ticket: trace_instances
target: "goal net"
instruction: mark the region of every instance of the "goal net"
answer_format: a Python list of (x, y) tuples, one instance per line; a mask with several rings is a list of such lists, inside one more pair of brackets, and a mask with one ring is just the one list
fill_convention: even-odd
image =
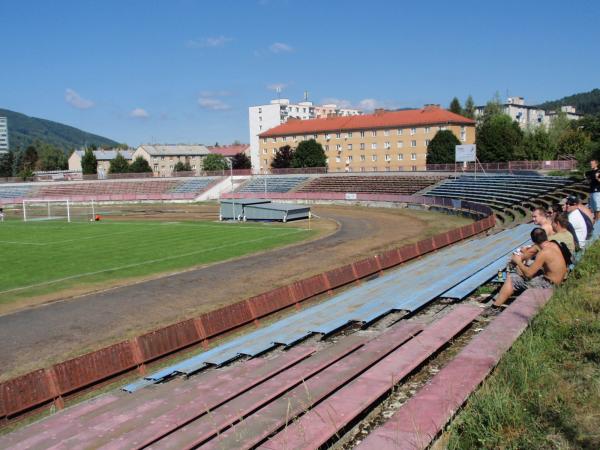
[(75, 202), (68, 199), (27, 199), (23, 201), (23, 221), (42, 221), (55, 220), (71, 222), (76, 221), (87, 221), (94, 220), (96, 205), (93, 200), (85, 202)]

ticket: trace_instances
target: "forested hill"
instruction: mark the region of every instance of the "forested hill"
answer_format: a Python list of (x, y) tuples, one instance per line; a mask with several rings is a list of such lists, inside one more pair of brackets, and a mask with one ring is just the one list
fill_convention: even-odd
[(574, 106), (579, 114), (596, 114), (600, 112), (600, 89), (593, 89), (592, 91), (571, 95), (558, 100), (548, 101), (539, 105), (542, 108), (546, 110), (554, 110), (561, 106), (568, 105)]
[(81, 130), (70, 126), (48, 120), (32, 117), (13, 111), (0, 108), (0, 116), (7, 117), (8, 121), (9, 135), (9, 144), (11, 149), (15, 150), (19, 148), (23, 149), (37, 140), (40, 140), (53, 145), (61, 149), (67, 153), (76, 148), (79, 148), (85, 145), (108, 146), (113, 147), (119, 144), (110, 139), (90, 133)]

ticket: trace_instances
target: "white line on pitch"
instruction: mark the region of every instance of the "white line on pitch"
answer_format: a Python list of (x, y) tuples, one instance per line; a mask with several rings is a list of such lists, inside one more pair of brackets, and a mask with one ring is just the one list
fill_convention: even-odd
[[(134, 263), (118, 267), (110, 268), (97, 271), (74, 275), (49, 281), (11, 289), (0, 291), (0, 294), (15, 292), (23, 290), (52, 284), (88, 276), (96, 275), (107, 272), (116, 271), (158, 262), (166, 261), (208, 252), (224, 248), (237, 246), (237, 245), (250, 243), (272, 238), (275, 236), (267, 236), (251, 240), (239, 241), (233, 243), (186, 253), (142, 262), (138, 263)], [(305, 230), (299, 229), (277, 237), (294, 234)]]

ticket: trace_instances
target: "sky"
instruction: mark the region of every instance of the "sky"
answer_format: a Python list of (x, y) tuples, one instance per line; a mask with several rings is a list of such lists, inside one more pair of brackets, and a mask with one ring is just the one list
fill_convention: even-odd
[(144, 143), (213, 143), (249, 142), (248, 106), (270, 102), (281, 87), (281, 97), (300, 102), (306, 90), (313, 103), (331, 102), (371, 110), (375, 108), (421, 107), (428, 102), (447, 106), (455, 95), (463, 102), (471, 94), (477, 104), (483, 104), (496, 94), (524, 96), (529, 105), (600, 87), (600, 1), (428, 1), (422, 2), (365, 0), (223, 0), (219, 1), (167, 0), (67, 0), (0, 0), (0, 107), (59, 122), (135, 146)]

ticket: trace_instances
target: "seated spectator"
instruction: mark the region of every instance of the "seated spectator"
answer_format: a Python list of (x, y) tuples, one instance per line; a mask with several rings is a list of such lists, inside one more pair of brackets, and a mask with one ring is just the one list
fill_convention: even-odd
[(581, 203), (577, 196), (569, 196), (567, 199), (563, 200), (565, 210), (568, 214), (569, 221), (575, 232), (579, 246), (584, 249), (586, 241), (591, 235), (593, 228), (593, 224), (588, 214), (585, 210), (587, 210)]
[(552, 225), (555, 232), (549, 239), (551, 241), (563, 242), (567, 247), (571, 253), (575, 253), (576, 249), (575, 238), (574, 232), (569, 232), (569, 224), (568, 215), (565, 213), (561, 213), (556, 215), (555, 216)]
[[(546, 231), (547, 236), (554, 234), (554, 230), (552, 224), (552, 219), (549, 218), (546, 210), (542, 207), (536, 207), (532, 212), (532, 220), (534, 224), (542, 228)], [(519, 249), (523, 256), (523, 260), (527, 260), (533, 258), (537, 252), (540, 250), (535, 244), (530, 246), (522, 247)]]
[(567, 273), (567, 265), (560, 246), (557, 242), (553, 242), (549, 241), (545, 231), (541, 228), (535, 228), (531, 233), (531, 239), (540, 249), (532, 265), (528, 266), (524, 264), (521, 255), (513, 255), (510, 262), (516, 266), (516, 272), (511, 273), (507, 273), (507, 278), (500, 291), (493, 305), (496, 308), (504, 304), (511, 295), (521, 292), (529, 288), (550, 288), (561, 283), (564, 279)]

